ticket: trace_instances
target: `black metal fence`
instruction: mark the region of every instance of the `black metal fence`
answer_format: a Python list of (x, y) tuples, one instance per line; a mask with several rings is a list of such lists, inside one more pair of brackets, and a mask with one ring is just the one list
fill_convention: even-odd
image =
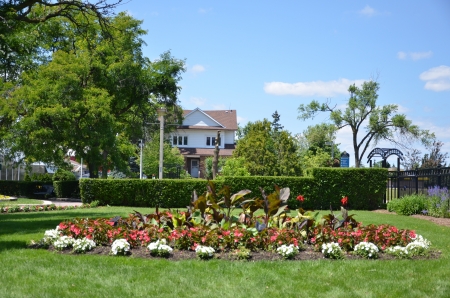
[(424, 193), (422, 194), (427, 194), (428, 188), (436, 186), (450, 188), (450, 167), (440, 167), (442, 168), (421, 169), (402, 171), (390, 171), (387, 183), (387, 189), (385, 197), (385, 203), (386, 203), (395, 198), (399, 198), (406, 195)]

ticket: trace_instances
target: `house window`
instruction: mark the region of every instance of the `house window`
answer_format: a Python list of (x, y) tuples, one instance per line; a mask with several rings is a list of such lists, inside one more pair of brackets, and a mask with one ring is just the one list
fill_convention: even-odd
[[(216, 137), (207, 137), (206, 140), (206, 145), (209, 146), (215, 146)], [(219, 145), (220, 147), (221, 143), (221, 138), (219, 138), (218, 146)]]
[(188, 136), (173, 136), (172, 141), (172, 145), (174, 146), (179, 145), (177, 146), (184, 145), (188, 145)]

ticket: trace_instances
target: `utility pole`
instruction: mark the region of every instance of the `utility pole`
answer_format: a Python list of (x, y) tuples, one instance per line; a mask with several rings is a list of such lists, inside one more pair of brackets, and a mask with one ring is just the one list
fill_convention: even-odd
[(159, 118), (160, 124), (160, 145), (159, 164), (159, 179), (163, 179), (163, 158), (164, 152), (163, 154), (164, 142), (164, 117), (167, 111), (166, 108), (162, 107), (157, 110)]

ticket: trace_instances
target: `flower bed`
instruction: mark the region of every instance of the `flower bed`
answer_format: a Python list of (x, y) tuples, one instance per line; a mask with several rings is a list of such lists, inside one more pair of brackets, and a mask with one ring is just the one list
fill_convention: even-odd
[[(318, 219), (318, 213), (299, 209), (296, 216), (288, 216), (285, 204), (289, 195), (289, 189), (277, 189), (273, 194), (267, 195), (263, 192), (263, 200), (245, 200), (246, 190), (233, 195), (225, 193), (220, 201), (212, 188), (202, 197), (194, 197), (188, 210), (183, 212), (159, 211), (145, 215), (135, 212), (127, 218), (115, 217), (111, 219), (76, 219), (63, 221), (53, 230), (46, 231), (44, 238), (39, 243), (43, 246), (52, 246), (58, 249), (70, 249), (69, 239), (90, 239), (96, 244), (89, 247), (98, 251), (102, 246), (113, 255), (142, 254), (142, 248), (148, 256), (168, 257), (177, 253), (188, 255), (192, 253), (203, 259), (208, 259), (218, 254), (228, 254), (245, 258), (245, 252), (249, 252), (251, 257), (261, 254), (278, 254), (278, 258), (291, 259), (304, 258), (306, 250), (311, 255), (321, 254), (322, 257), (335, 259), (346, 258), (371, 258), (376, 248), (378, 256), (388, 254), (393, 257), (410, 258), (428, 256), (431, 243), (411, 230), (402, 230), (390, 225), (373, 225), (363, 226), (347, 213), (345, 207), (341, 208), (342, 218), (335, 216), (333, 212)], [(231, 209), (240, 203), (244, 210), (239, 217), (232, 216)], [(253, 216), (257, 206), (263, 206), (264, 215)], [(344, 206), (349, 200), (345, 196), (342, 200)], [(401, 251), (395, 247), (405, 248), (406, 252)], [(362, 253), (366, 248), (371, 252)]]
[(28, 212), (33, 212), (52, 211), (69, 210), (76, 209), (80, 209), (91, 208), (91, 205), (87, 204), (84, 204), (80, 206), (57, 206), (54, 204), (50, 204), (48, 205), (20, 205), (10, 206), (0, 207), (0, 213), (7, 213)]

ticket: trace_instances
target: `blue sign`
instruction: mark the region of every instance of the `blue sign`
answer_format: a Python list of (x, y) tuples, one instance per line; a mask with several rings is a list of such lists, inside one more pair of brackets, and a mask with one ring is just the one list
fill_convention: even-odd
[(341, 157), (340, 166), (343, 167), (349, 167), (349, 157)]

